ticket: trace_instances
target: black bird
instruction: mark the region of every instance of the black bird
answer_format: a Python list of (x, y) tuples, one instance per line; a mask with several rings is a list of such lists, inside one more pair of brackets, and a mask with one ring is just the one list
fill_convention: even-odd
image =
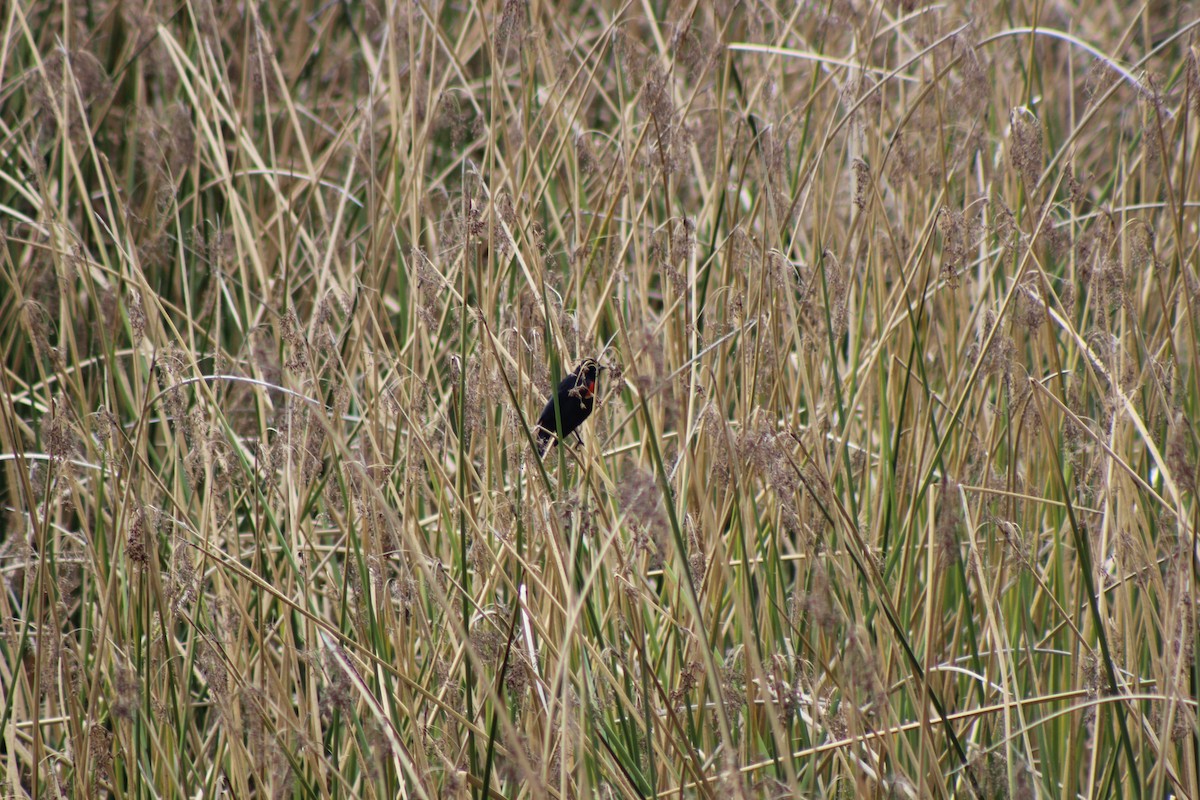
[(577, 431), (580, 425), (589, 417), (593, 410), (597, 379), (600, 371), (606, 369), (593, 358), (585, 358), (574, 371), (562, 379), (556, 391), (558, 415), (556, 420), (555, 396), (550, 398), (539, 417), (536, 429), (539, 455), (544, 454), (553, 438), (567, 436), (573, 433), (582, 445), (582, 440)]

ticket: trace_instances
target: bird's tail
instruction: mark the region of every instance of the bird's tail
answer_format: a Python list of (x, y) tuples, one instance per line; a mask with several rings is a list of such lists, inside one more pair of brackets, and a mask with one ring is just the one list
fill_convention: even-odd
[(539, 427), (537, 430), (538, 450), (539, 457), (543, 457), (553, 438), (550, 432), (543, 428)]

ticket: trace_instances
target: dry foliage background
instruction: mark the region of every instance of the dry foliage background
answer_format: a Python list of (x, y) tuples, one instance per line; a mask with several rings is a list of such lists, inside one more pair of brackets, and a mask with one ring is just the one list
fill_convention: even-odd
[[(819, 2), (207, 2), (15, 0), (0, 10), (0, 504), (0, 765), (4, 796), (237, 797), (1200, 797), (1196, 461), (1200, 412), (1199, 14), (1194, 4)], [(586, 355), (609, 365), (583, 443), (534, 457), (528, 427), (555, 381)]]

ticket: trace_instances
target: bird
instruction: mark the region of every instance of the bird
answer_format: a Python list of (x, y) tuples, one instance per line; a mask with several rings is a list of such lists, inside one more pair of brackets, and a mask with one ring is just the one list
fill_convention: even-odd
[(539, 417), (536, 428), (539, 456), (544, 455), (552, 440), (557, 436), (565, 437), (573, 433), (581, 445), (582, 441), (577, 429), (592, 414), (599, 371), (607, 369), (593, 358), (585, 358), (573, 371), (561, 380), (554, 395), (550, 397)]

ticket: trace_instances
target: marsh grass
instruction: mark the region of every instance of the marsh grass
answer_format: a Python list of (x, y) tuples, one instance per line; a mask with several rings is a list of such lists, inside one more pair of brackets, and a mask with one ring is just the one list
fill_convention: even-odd
[[(0, 350), (2, 775), (4, 796), (237, 797), (1200, 797), (1196, 459), (1200, 413), (1197, 16), (1188, 4), (879, 4), (437, 2), (256, 4), (15, 2), (0, 19)], [(584, 355), (609, 365), (583, 447), (555, 447), (539, 462), (529, 429), (551, 387)]]

